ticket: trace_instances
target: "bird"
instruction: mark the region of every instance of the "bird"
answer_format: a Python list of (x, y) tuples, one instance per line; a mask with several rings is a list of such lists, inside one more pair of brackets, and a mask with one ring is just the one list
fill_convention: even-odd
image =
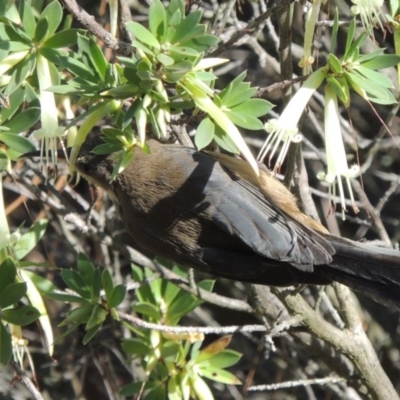
[(242, 282), (283, 287), (301, 284), (327, 285), (333, 282), (339, 282), (370, 297), (377, 302), (400, 311), (400, 251), (378, 247), (331, 235), (323, 225), (300, 211), (295, 196), (278, 180), (266, 170), (261, 169), (258, 177), (246, 161), (224, 153), (200, 151), (178, 144), (163, 144), (153, 139), (147, 141), (149, 152), (144, 152), (138, 145), (135, 149), (133, 158), (126, 168), (112, 180), (112, 173), (116, 163), (115, 154), (96, 154), (91, 151), (103, 142), (100, 135), (85, 141), (78, 153), (75, 164), (75, 170), (90, 183), (103, 189), (111, 199), (128, 233), (138, 246), (154, 255), (162, 256), (173, 262), (206, 272), (215, 276)]

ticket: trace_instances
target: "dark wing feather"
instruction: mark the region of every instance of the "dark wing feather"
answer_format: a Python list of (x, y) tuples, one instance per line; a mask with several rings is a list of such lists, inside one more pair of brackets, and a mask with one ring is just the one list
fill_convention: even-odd
[[(192, 174), (188, 177), (194, 190), (202, 189), (212, 211), (210, 215), (214, 224), (223, 231), (238, 238), (258, 254), (266, 258), (288, 263), (304, 271), (313, 272), (313, 265), (326, 264), (331, 262), (331, 255), (335, 252), (328, 242), (317, 233), (301, 225), (275, 208), (256, 186), (246, 181), (234, 177), (227, 173), (223, 167), (210, 156), (204, 153), (192, 152), (193, 158), (203, 166), (202, 171), (210, 170), (206, 186), (203, 182), (197, 180), (196, 173)], [(174, 160), (179, 163), (179, 157)], [(202, 187), (196, 187), (199, 183)]]

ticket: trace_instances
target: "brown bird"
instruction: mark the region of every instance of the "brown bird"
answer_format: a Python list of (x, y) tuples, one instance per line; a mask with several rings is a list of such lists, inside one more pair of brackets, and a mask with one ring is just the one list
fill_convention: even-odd
[(137, 148), (132, 163), (110, 183), (114, 163), (112, 155), (95, 155), (90, 151), (103, 141), (98, 137), (85, 142), (78, 155), (75, 166), (78, 172), (90, 182), (103, 188), (112, 200), (128, 232), (138, 245), (154, 254), (163, 256), (177, 263), (205, 271), (214, 275), (239, 281), (276, 286), (287, 286), (295, 284), (326, 284), (337, 281), (366, 294), (378, 302), (400, 309), (400, 252), (359, 243), (330, 235), (322, 225), (304, 214), (297, 207), (295, 198), (285, 186), (263, 170), (258, 178), (245, 161), (218, 153), (199, 152), (194, 149), (178, 145), (165, 145), (153, 140), (148, 141), (150, 155), (146, 154)]

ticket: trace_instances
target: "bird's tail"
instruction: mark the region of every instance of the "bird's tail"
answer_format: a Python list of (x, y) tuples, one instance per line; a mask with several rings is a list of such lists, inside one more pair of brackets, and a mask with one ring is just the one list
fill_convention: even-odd
[(347, 240), (329, 235), (329, 241), (336, 250), (332, 263), (327, 266), (316, 267), (315, 273), (343, 284), (357, 291), (364, 293), (379, 303), (381, 303), (393, 308), (400, 310), (400, 251), (377, 247)]

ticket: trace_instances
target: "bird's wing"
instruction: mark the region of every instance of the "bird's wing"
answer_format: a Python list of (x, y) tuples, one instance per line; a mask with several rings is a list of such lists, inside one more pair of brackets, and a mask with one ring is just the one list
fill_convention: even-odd
[[(191, 157), (203, 167), (199, 169), (202, 179), (193, 172), (187, 179), (191, 181), (190, 185), (194, 191), (202, 190), (206, 200), (209, 204), (208, 216), (217, 227), (228, 234), (239, 239), (258, 254), (270, 259), (286, 262), (304, 271), (313, 271), (313, 265), (326, 264), (331, 262), (331, 256), (334, 252), (333, 247), (319, 234), (295, 221), (271, 203), (257, 186), (245, 180), (240, 179), (229, 173), (214, 159), (205, 153), (193, 152)], [(210, 245), (205, 237), (199, 245), (205, 247)], [(208, 171), (207, 181), (205, 184), (203, 172)], [(174, 159), (179, 163), (179, 158)]]

